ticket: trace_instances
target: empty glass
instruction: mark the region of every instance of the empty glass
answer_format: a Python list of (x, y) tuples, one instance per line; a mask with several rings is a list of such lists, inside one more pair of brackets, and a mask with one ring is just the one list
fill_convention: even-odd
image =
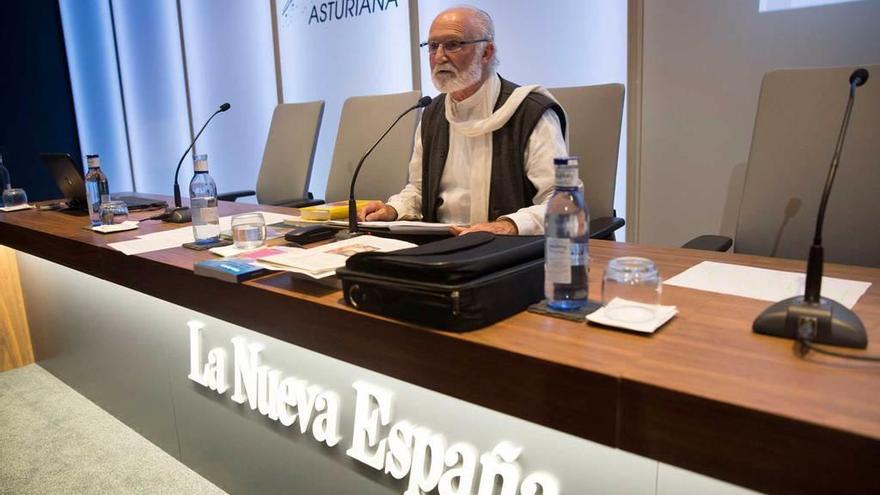
[(612, 259), (605, 268), (602, 284), (602, 301), (605, 308), (605, 315), (609, 318), (623, 322), (632, 323), (646, 322), (652, 320), (660, 303), (661, 289), (661, 280), (654, 262), (649, 259), (637, 257), (622, 257)]
[(99, 213), (102, 225), (110, 225), (119, 224), (127, 220), (129, 212), (126, 202), (121, 201), (110, 201), (102, 202), (99, 207)]
[(13, 207), (27, 204), (28, 201), (27, 196), (24, 190), (20, 188), (7, 188), (2, 192), (3, 207)]
[(266, 227), (265, 220), (262, 214), (258, 212), (240, 214), (233, 216), (231, 220), (231, 230), (234, 246), (239, 249), (255, 249), (264, 245), (266, 238)]

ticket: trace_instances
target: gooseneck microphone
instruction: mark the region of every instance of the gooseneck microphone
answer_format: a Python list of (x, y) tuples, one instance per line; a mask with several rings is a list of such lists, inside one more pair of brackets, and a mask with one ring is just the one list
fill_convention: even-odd
[(366, 159), (401, 119), (410, 112), (417, 109), (425, 107), (431, 103), (432, 97), (428, 96), (424, 96), (414, 105), (410, 107), (400, 114), (360, 159), (353, 173), (350, 185), (350, 191), (348, 207), (349, 229), (347, 233), (339, 233), (336, 238), (347, 238), (356, 236), (362, 234), (358, 231), (357, 220), (357, 207), (354, 190), (359, 172), (363, 164)]
[(795, 339), (807, 345), (812, 342), (856, 348), (867, 348), (867, 336), (863, 324), (855, 313), (841, 304), (821, 296), (824, 255), (822, 244), (822, 230), (829, 196), (839, 164), (841, 154), (853, 107), (856, 87), (862, 86), (868, 79), (869, 73), (865, 68), (858, 68), (849, 77), (849, 97), (818, 210), (815, 232), (807, 263), (805, 290), (804, 296), (798, 296), (775, 303), (760, 314), (753, 324), (753, 332), (781, 337)]
[(183, 161), (202, 133), (214, 117), (218, 114), (229, 110), (231, 105), (227, 102), (221, 105), (208, 119), (196, 135), (189, 146), (184, 152), (177, 164), (173, 188), (174, 194), (174, 207), (167, 209), (165, 213), (155, 218), (172, 223), (186, 223), (191, 221), (191, 214), (188, 207), (182, 207), (181, 202), (181, 193), (178, 179), (181, 166)]

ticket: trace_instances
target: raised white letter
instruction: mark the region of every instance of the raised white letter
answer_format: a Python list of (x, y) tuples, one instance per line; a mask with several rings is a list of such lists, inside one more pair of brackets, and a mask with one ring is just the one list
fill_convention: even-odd
[(428, 492), (433, 490), (437, 485), (443, 472), (446, 441), (443, 435), (432, 433), (428, 428), (418, 427), (413, 431), (414, 443), (409, 482), (404, 495), (421, 495), (421, 491)]
[(539, 485), (541, 489), (541, 495), (559, 495), (559, 484), (556, 478), (550, 474), (545, 472), (535, 472), (525, 478), (520, 488), (521, 495), (536, 495), (538, 492)]
[[(441, 477), (438, 491), (439, 495), (469, 495), (476, 475), (476, 467), (478, 455), (477, 449), (473, 446), (466, 443), (460, 442), (451, 445), (446, 452), (444, 461), (446, 466), (450, 468)], [(458, 481), (454, 481), (457, 477)]]
[[(257, 409), (257, 371), (260, 366), (260, 353), (263, 349), (262, 345), (258, 343), (254, 343), (247, 345), (244, 337), (235, 337), (231, 339), (234, 349), (234, 373), (235, 377), (234, 384), (234, 393), (230, 398), (241, 405), (247, 400), (251, 409)], [(244, 391), (241, 389), (244, 384)]]
[(337, 393), (330, 391), (324, 391), (319, 394), (315, 402), (316, 410), (322, 412), (316, 416), (312, 426), (312, 433), (314, 438), (320, 442), (324, 442), (327, 446), (332, 447), (338, 443), (341, 439), (338, 427), (340, 412), (340, 399)]
[(311, 419), (311, 415), (315, 407), (316, 396), (323, 390), (319, 385), (312, 385), (307, 387), (297, 387), (295, 391), (297, 395), (297, 406), (299, 411), (300, 431), (303, 435), (307, 431), (309, 423)]
[[(346, 454), (378, 470), (382, 470), (387, 439), (378, 440), (379, 427), (388, 425), (390, 421), (392, 393), (363, 381), (352, 383), (357, 392), (356, 397), (356, 405), (352, 446), (347, 450)], [(366, 448), (376, 446), (375, 452), (369, 453)], [(374, 401), (377, 407), (371, 406)]]
[(403, 420), (392, 425), (388, 438), (388, 450), (385, 461), (385, 473), (389, 473), (396, 479), (403, 479), (410, 470), (411, 466), (412, 458), (413, 425), (407, 421)]
[(189, 328), (190, 346), (190, 371), (188, 378), (205, 387), (206, 383), (201, 375), (201, 337), (201, 330), (205, 325), (195, 320), (191, 320), (186, 323)]
[(277, 409), (277, 391), (282, 371), (271, 369), (267, 366), (260, 366), (258, 374), (258, 408), (259, 412), (273, 420), (278, 420)]
[(289, 377), (282, 380), (279, 386), (279, 394), (277, 406), (280, 422), (285, 426), (291, 426), (297, 418), (297, 413), (292, 410), (298, 408), (297, 399), (298, 394), (297, 389), (305, 389), (307, 383), (294, 377)]
[(490, 495), (494, 494), (494, 488), (496, 475), (501, 477), (501, 495), (515, 495), (519, 486), (521, 475), (521, 468), (515, 462), (521, 452), (522, 447), (516, 447), (509, 442), (503, 441), (496, 445), (492, 452), (480, 456), (482, 470), (479, 487), (478, 495)]
[(203, 378), (207, 386), (219, 394), (223, 394), (229, 388), (226, 381), (226, 351), (218, 347), (208, 352), (208, 358), (204, 368)]

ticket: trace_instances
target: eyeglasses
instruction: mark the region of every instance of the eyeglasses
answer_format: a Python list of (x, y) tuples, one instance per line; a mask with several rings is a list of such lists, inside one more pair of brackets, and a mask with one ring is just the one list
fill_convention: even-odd
[(459, 51), (466, 45), (484, 42), (490, 42), (490, 39), (480, 39), (476, 40), (450, 40), (441, 42), (437, 41), (429, 41), (420, 43), (419, 47), (423, 48), (427, 46), (429, 53), (434, 54), (442, 47), (446, 53), (454, 53)]

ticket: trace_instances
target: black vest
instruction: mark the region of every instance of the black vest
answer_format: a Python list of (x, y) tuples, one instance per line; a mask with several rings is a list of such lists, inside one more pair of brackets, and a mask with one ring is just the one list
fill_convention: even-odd
[[(546, 110), (551, 109), (557, 113), (564, 136), (566, 127), (564, 112), (558, 104), (546, 96), (533, 92), (525, 98), (509, 121), (492, 134), (492, 156), (488, 219), (492, 221), (501, 216), (531, 205), (537, 189), (527, 177), (524, 158), (532, 131)], [(445, 94), (441, 94), (426, 107), (421, 118), (421, 136), (423, 149), (422, 166), (422, 221), (437, 222), (437, 210), (440, 205), (440, 182), (447, 159), (449, 144), (449, 123), (445, 116)], [(501, 108), (517, 85), (502, 79), (500, 93), (494, 109)]]

